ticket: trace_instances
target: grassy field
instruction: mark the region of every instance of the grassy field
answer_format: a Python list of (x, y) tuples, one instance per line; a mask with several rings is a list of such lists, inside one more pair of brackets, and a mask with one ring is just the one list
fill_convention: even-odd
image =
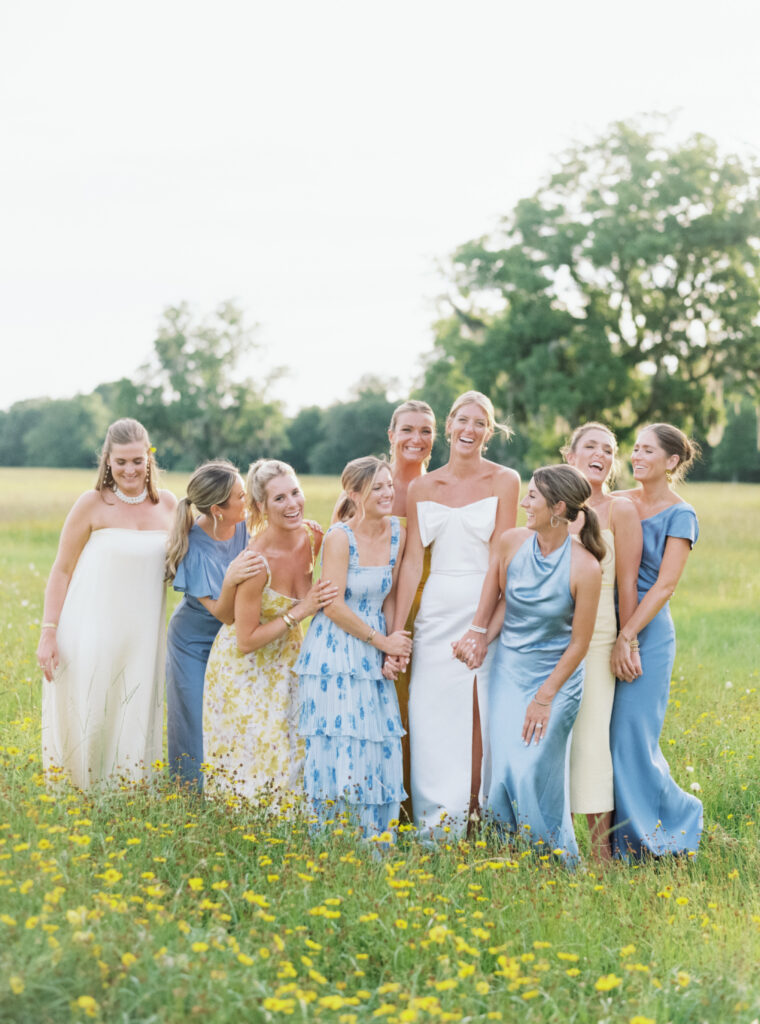
[[(34, 658), (45, 582), (63, 517), (76, 494), (92, 484), (92, 472), (0, 469), (0, 883), (0, 1021), (221, 1022), (297, 1020), (418, 1022), (435, 1021), (607, 1022), (611, 1024), (747, 1022), (760, 1019), (760, 766), (757, 758), (760, 579), (760, 487), (701, 484), (683, 489), (700, 514), (701, 536), (673, 603), (679, 644), (663, 747), (679, 784), (698, 788), (705, 805), (705, 834), (697, 860), (568, 873), (531, 850), (499, 847), (487, 837), (449, 845), (432, 854), (405, 832), (392, 854), (374, 857), (339, 820), (327, 834), (311, 835), (302, 816), (193, 801), (174, 790), (161, 773), (151, 788), (116, 788), (99, 796), (46, 789), (40, 773), (39, 732), (40, 678)], [(335, 479), (305, 478), (308, 513), (325, 522), (338, 489)], [(166, 485), (178, 491), (184, 478), (169, 476)]]

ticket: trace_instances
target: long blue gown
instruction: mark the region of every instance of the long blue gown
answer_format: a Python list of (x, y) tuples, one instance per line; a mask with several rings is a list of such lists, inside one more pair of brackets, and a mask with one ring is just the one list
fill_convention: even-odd
[[(643, 674), (631, 683), (617, 680), (610, 730), (614, 777), (615, 805), (612, 840), (614, 854), (619, 857), (684, 853), (697, 850), (703, 822), (702, 804), (697, 798), (681, 790), (670, 775), (669, 766), (658, 746), (669, 696), (671, 675), (675, 656), (675, 633), (668, 603), (638, 635)], [(642, 521), (643, 547), (638, 580), (639, 601), (657, 580), (668, 537), (686, 538), (692, 547), (699, 535), (695, 509), (682, 501)]]
[(575, 607), (570, 590), (570, 568), (573, 540), (569, 535), (563, 545), (544, 558), (540, 550), (536, 533), (524, 542), (513, 557), (507, 572), (505, 618), (490, 676), (489, 694), (492, 779), (487, 809), (491, 818), (506, 832), (519, 833), (546, 852), (561, 850), (561, 858), (571, 866), (579, 859), (570, 810), (568, 765), (571, 730), (581, 703), (584, 671), (583, 663), (571, 674), (552, 701), (548, 727), (540, 742), (525, 746), (521, 735), (527, 707), (546, 678), (552, 672), (570, 642)]
[(247, 547), (248, 534), (245, 522), (236, 525), (234, 536), (226, 541), (214, 540), (196, 523), (191, 527), (188, 537), (188, 549), (177, 570), (173, 585), (184, 597), (172, 615), (168, 628), (166, 664), (168, 749), (170, 769), (182, 782), (199, 790), (202, 786), (201, 764), (203, 759), (202, 719), (204, 679), (209, 653), (222, 623), (205, 608), (198, 599), (205, 597), (217, 600), (220, 596), (225, 574), (230, 562)]
[[(361, 827), (366, 838), (389, 830), (389, 822), (399, 817), (400, 803), (404, 797), (401, 737), (404, 733), (394, 683), (382, 677), (382, 652), (344, 631), (320, 611), (313, 618), (295, 668), (300, 677), (300, 734), (307, 739), (303, 786), (320, 823), (346, 812)], [(349, 542), (349, 561), (344, 602), (371, 627), (384, 634), (387, 630), (382, 605), (392, 585), (392, 572), (398, 553), (400, 530), (398, 518), (392, 516), (389, 561), (385, 565), (361, 566), (353, 533), (346, 523), (337, 523), (330, 529), (346, 531)]]

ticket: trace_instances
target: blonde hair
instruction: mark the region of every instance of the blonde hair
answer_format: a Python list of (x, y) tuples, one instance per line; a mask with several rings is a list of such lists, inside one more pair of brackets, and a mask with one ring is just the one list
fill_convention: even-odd
[(639, 434), (651, 429), (656, 435), (660, 446), (665, 452), (667, 456), (677, 455), (679, 459), (678, 465), (671, 473), (671, 478), (674, 483), (684, 479), (688, 470), (696, 459), (700, 457), (701, 450), (698, 444), (678, 428), (668, 423), (654, 423), (641, 428)]
[[(427, 402), (420, 400), (410, 399), (397, 406), (393, 411), (388, 429), (389, 433), (394, 433), (397, 428), (399, 417), (407, 413), (418, 414), (429, 416), (432, 420), (433, 440), (435, 440), (436, 432), (436, 421), (434, 412)], [(393, 446), (391, 446), (390, 453), (390, 459), (392, 465), (394, 461), (394, 453)], [(424, 466), (426, 469), (431, 459), (432, 453), (424, 460)]]
[(341, 484), (343, 491), (343, 497), (337, 510), (337, 521), (345, 521), (360, 510), (349, 494), (358, 493), (362, 502), (367, 498), (371, 491), (378, 472), (382, 469), (387, 469), (390, 473), (390, 465), (385, 457), (367, 456), (352, 460), (346, 465), (341, 476)]
[(247, 522), (251, 534), (261, 533), (266, 526), (266, 519), (264, 508), (266, 501), (266, 488), (269, 482), (279, 476), (292, 476), (298, 482), (295, 472), (291, 466), (279, 460), (265, 459), (259, 459), (250, 466), (246, 481), (246, 504), (248, 512)]
[(106, 490), (113, 490), (115, 484), (109, 461), (113, 445), (140, 443), (145, 444), (146, 456), (146, 486), (151, 503), (157, 504), (159, 500), (157, 483), (158, 469), (147, 431), (139, 421), (131, 418), (122, 418), (112, 423), (108, 428), (101, 451), (96, 482), (94, 489), (102, 494)]
[(618, 450), (617, 438), (611, 428), (597, 421), (589, 421), (575, 428), (571, 435), (569, 442), (560, 448), (560, 453), (567, 462), (569, 453), (575, 453), (580, 442), (585, 434), (594, 428), (607, 433), (611, 440), (613, 449), (613, 459), (611, 468), (603, 486), (606, 488), (613, 483), (619, 469)]
[(598, 517), (593, 509), (585, 503), (591, 495), (591, 487), (583, 474), (573, 466), (562, 464), (539, 467), (532, 473), (533, 481), (550, 508), (560, 501), (564, 501), (566, 508), (566, 517), (569, 522), (574, 522), (582, 510), (584, 514), (584, 523), (580, 532), (580, 539), (583, 544), (600, 563), (605, 556), (606, 550), (601, 534)]
[(490, 399), (484, 394), (478, 391), (471, 390), (460, 395), (454, 402), (447, 416), (446, 425), (447, 441), (451, 422), (461, 407), (467, 404), (476, 404), (482, 408), (485, 414), (490, 438), (497, 430), (502, 432), (507, 440), (514, 434), (509, 426), (496, 421), (494, 407)]
[(174, 579), (179, 565), (187, 552), (189, 533), (194, 523), (193, 506), (203, 515), (209, 515), (212, 505), (224, 506), (228, 500), (239, 474), (238, 468), (226, 460), (215, 460), (203, 464), (196, 469), (188, 481), (186, 489), (187, 495), (179, 501), (175, 514), (174, 522), (167, 546), (165, 565), (165, 578), (168, 582)]

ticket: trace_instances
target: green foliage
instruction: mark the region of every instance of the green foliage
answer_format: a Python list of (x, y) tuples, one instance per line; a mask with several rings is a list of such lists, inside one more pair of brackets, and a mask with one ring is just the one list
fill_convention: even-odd
[(6, 413), (0, 414), (0, 465), (31, 465), (45, 467), (77, 467), (96, 465), (102, 443), (109, 421), (108, 411), (100, 395), (96, 393), (89, 395), (78, 395), (70, 399), (49, 400), (41, 399), (17, 403)]
[[(680, 145), (669, 144), (662, 131), (632, 123), (616, 123), (598, 140), (565, 152), (556, 171), (532, 197), (520, 201), (492, 235), (460, 246), (453, 258), (454, 315), (439, 326), (435, 352), (425, 375), (433, 388), (456, 366), (471, 385), (488, 393), (503, 414), (510, 416), (520, 431), (547, 438), (543, 456), (552, 455), (570, 426), (587, 419), (605, 419), (625, 439), (642, 423), (660, 418), (706, 434), (722, 415), (722, 393), (760, 390), (760, 327), (756, 319), (760, 296), (760, 179), (757, 168), (720, 154), (713, 141), (699, 134)], [(535, 443), (527, 457), (540, 462)]]
[(359, 384), (356, 398), (348, 402), (334, 404), (322, 412), (322, 439), (312, 448), (309, 460), (309, 472), (321, 474), (339, 474), (351, 459), (370, 454), (380, 455), (387, 452), (387, 430), (395, 404), (387, 398), (385, 383), (375, 380), (367, 380)]
[[(186, 303), (165, 309), (156, 337), (154, 362), (141, 368), (134, 387), (133, 412), (148, 429), (159, 451), (162, 464), (169, 468), (191, 469), (206, 459), (226, 457), (243, 467), (256, 458), (281, 450), (285, 445), (285, 422), (279, 403), (266, 400), (265, 393), (271, 377), (258, 384), (237, 374), (240, 360), (255, 348), (254, 329), (246, 325), (243, 312), (229, 300), (220, 305), (211, 316), (196, 320)], [(130, 389), (128, 383), (120, 382), (114, 388), (121, 407)]]

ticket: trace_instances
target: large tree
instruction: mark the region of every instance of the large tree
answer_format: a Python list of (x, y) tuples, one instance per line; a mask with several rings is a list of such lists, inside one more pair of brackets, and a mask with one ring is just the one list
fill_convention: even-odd
[(704, 433), (721, 420), (724, 392), (760, 392), (760, 176), (756, 167), (719, 151), (715, 142), (700, 134), (679, 145), (669, 141), (668, 129), (649, 118), (646, 125), (617, 122), (597, 141), (571, 149), (560, 158), (558, 168), (534, 195), (521, 201), (492, 234), (459, 247), (453, 258), (450, 315), (440, 325), (427, 376), (439, 382), (447, 366), (457, 365), (472, 384), (491, 395), (499, 409), (535, 437), (533, 458), (547, 451), (570, 424), (589, 418), (605, 418), (625, 433), (646, 420), (667, 419)]
[(286, 446), (284, 417), (279, 402), (267, 399), (266, 390), (276, 374), (263, 375), (256, 382), (240, 373), (241, 360), (256, 348), (255, 329), (247, 324), (243, 312), (232, 302), (224, 302), (209, 316), (197, 319), (186, 303), (165, 309), (154, 344), (155, 356), (152, 362), (140, 368), (134, 383), (126, 380), (108, 386), (122, 414), (127, 407), (144, 422), (157, 446), (161, 463), (170, 468), (190, 469), (207, 458), (228, 457), (243, 467), (252, 459), (280, 454)]

